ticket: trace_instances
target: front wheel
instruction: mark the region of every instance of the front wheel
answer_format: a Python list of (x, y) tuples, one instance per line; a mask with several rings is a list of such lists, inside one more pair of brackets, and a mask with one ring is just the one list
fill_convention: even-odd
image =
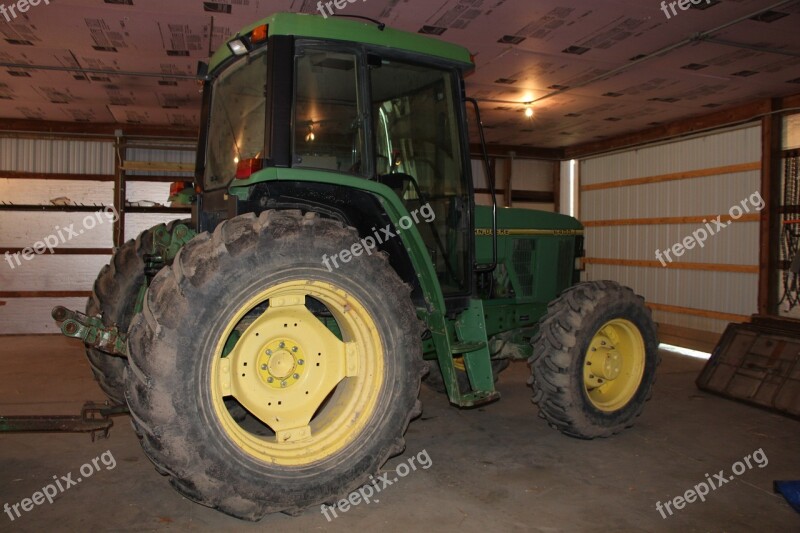
[(539, 321), (539, 331), (532, 341), (534, 354), (529, 360), (532, 371), (531, 383), (541, 415), (555, 428), (568, 435), (587, 439), (610, 436), (632, 425), (650, 397), (659, 360), (656, 328), (644, 300), (630, 289), (612, 281), (598, 281), (578, 284), (568, 289), (549, 305), (547, 314)]
[(333, 501), (367, 482), (389, 457), (404, 450), (403, 434), (411, 418), (420, 412), (418, 397), (422, 370), (420, 325), (406, 285), (399, 279), (382, 254), (358, 256), (334, 271), (323, 267), (323, 257), (335, 255), (358, 241), (358, 234), (334, 221), (295, 212), (268, 211), (259, 217), (244, 215), (222, 223), (213, 233), (197, 236), (180, 251), (172, 267), (162, 270), (152, 282), (143, 312), (135, 318), (129, 332), (130, 360), (128, 401), (135, 426), (142, 433), (145, 452), (181, 493), (193, 500), (240, 518), (255, 520), (272, 511), (295, 512), (314, 504)]

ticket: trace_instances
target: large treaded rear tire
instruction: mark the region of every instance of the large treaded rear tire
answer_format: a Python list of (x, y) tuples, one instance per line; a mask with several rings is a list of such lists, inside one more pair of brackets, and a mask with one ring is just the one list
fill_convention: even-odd
[[(201, 233), (181, 249), (172, 266), (161, 270), (149, 288), (143, 312), (135, 317), (129, 331), (129, 360), (127, 398), (135, 428), (142, 437), (142, 448), (160, 472), (168, 475), (174, 488), (189, 499), (241, 519), (256, 520), (273, 511), (294, 514), (312, 505), (334, 501), (369, 481), (388, 458), (404, 450), (403, 435), (411, 419), (421, 412), (418, 396), (424, 365), (421, 359), (421, 326), (410, 298), (410, 290), (392, 270), (384, 254), (358, 256), (330, 272), (321, 265), (323, 255), (332, 256), (358, 242), (358, 232), (335, 221), (296, 211), (266, 211), (257, 218), (251, 213), (222, 222), (212, 234)], [(315, 426), (310, 436), (285, 444), (263, 429), (258, 433), (245, 426), (248, 421), (260, 422), (252, 410), (231, 409), (227, 385), (215, 385), (220, 378), (249, 384), (259, 397), (253, 409), (267, 404), (268, 395), (289, 393), (303, 381), (295, 381), (277, 394), (259, 372), (267, 372), (272, 363), (262, 365), (259, 358), (278, 356), (267, 349), (291, 331), (293, 320), (285, 320), (280, 307), (288, 305), (283, 297), (263, 303), (262, 296), (289, 284), (295, 288), (298, 282), (311, 286), (319, 282), (346, 296), (355, 308), (368, 311), (382, 346), (381, 386), (369, 396), (376, 398), (370, 410), (352, 412), (338, 399), (339, 389), (318, 407), (323, 424), (331, 420), (326, 413), (329, 406), (351, 420), (362, 419), (347, 439), (320, 454), (308, 446), (334, 425)], [(250, 318), (231, 352), (225, 352), (232, 326), (242, 316)], [(258, 322), (271, 312), (280, 316), (280, 326), (261, 329)], [(218, 371), (224, 360), (237, 370)], [(244, 350), (250, 339), (262, 348)], [(306, 357), (325, 364), (327, 355)], [(310, 353), (301, 337), (299, 353)], [(308, 373), (314, 366), (296, 359)]]
[[(154, 232), (165, 224), (160, 224), (142, 232), (136, 239), (131, 239), (118, 248), (107, 265), (102, 268), (94, 282), (92, 294), (86, 303), (86, 315), (91, 316), (100, 316), (104, 324), (108, 326), (116, 324), (121, 332), (125, 332), (130, 324), (139, 290), (144, 280), (144, 265), (143, 256), (152, 249)], [(109, 399), (118, 404), (125, 404), (125, 386), (124, 373), (128, 360), (124, 357), (111, 355), (95, 348), (86, 348), (86, 354), (95, 379)], [(171, 232), (173, 227), (177, 223), (189, 224), (190, 220), (177, 220), (167, 224), (166, 229)]]
[[(540, 416), (544, 417), (552, 427), (570, 436), (587, 439), (611, 436), (632, 425), (651, 395), (657, 366), (659, 362), (657, 332), (649, 310), (644, 304), (644, 300), (630, 289), (612, 281), (582, 282), (566, 290), (548, 306), (548, 313), (540, 320), (538, 334), (532, 339), (533, 355), (529, 360), (533, 374), (529, 380), (534, 392), (533, 401), (538, 404)], [(593, 345), (604, 326), (614, 321), (628, 326), (635, 337), (637, 329), (642, 346), (642, 374), (637, 386), (630, 388), (630, 399), (618, 408), (602, 409), (591, 399), (584, 372)], [(630, 356), (620, 349), (623, 359)]]

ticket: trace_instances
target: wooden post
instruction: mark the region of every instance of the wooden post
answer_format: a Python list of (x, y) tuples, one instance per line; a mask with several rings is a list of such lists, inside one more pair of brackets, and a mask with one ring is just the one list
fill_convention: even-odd
[(126, 154), (126, 140), (120, 135), (115, 138), (114, 175), (114, 197), (113, 201), (118, 217), (114, 224), (113, 229), (112, 245), (115, 250), (125, 242), (125, 203), (126, 195), (125, 172), (122, 168)]
[(514, 151), (510, 151), (509, 154), (507, 174), (506, 179), (505, 186), (504, 199), (504, 203), (506, 207), (513, 207), (513, 201), (512, 197), (513, 193), (513, 173), (514, 161), (516, 153)]
[[(762, 118), (762, 158), (760, 191), (766, 207), (760, 212), (758, 313), (764, 315), (778, 315), (779, 252), (781, 185), (782, 115), (772, 113)], [(778, 99), (770, 102), (771, 111), (777, 111), (782, 107)]]
[(553, 181), (554, 203), (554, 212), (560, 213), (561, 201), (561, 162), (557, 161), (553, 163)]

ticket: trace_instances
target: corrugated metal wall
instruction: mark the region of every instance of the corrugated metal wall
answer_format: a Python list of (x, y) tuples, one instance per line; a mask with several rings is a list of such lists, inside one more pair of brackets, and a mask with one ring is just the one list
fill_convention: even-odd
[[(630, 286), (656, 306), (654, 316), (659, 323), (712, 332), (722, 332), (727, 322), (720, 314), (749, 315), (757, 311), (759, 244), (759, 225), (757, 220), (760, 180), (761, 138), (761, 126), (750, 126), (739, 129), (592, 158), (580, 161), (580, 219), (587, 225), (586, 238), (587, 260), (586, 275), (588, 279), (613, 279)], [(671, 262), (664, 257), (664, 252), (705, 226), (698, 218), (682, 224), (674, 217), (699, 217), (709, 219), (728, 213), (733, 206), (743, 206), (750, 211), (748, 221), (737, 221), (720, 230), (713, 222), (710, 227), (717, 233), (708, 237), (703, 246), (685, 250), (680, 257), (670, 254)], [(613, 182), (642, 178), (644, 183), (601, 188)], [(677, 180), (676, 173), (703, 174), (703, 170), (712, 175)], [(678, 313), (659, 310), (660, 305), (682, 308)], [(735, 166), (750, 170), (727, 172), (723, 167)], [(662, 250), (663, 266), (655, 251)], [(723, 271), (738, 269), (744, 272)]]
[[(56, 304), (83, 311), (86, 297), (27, 297), (31, 293), (58, 291), (89, 292), (99, 271), (111, 259), (109, 254), (82, 254), (50, 253), (46, 251), (27, 260), (19, 256), (20, 264), (7, 253), (0, 262), (0, 293), (25, 293), (25, 297), (0, 298), (0, 334), (43, 333), (56, 333), (57, 329), (49, 312)], [(115, 171), (115, 147), (112, 141), (76, 140), (4, 137), (0, 137), (0, 170), (17, 172), (56, 173), (83, 175), (113, 175)], [(26, 248), (50, 236), (58, 239), (56, 250), (75, 248), (112, 249), (112, 218), (87, 212), (19, 211), (0, 210), (0, 249)], [(113, 206), (114, 185), (112, 181), (45, 179), (0, 179), (0, 203), (23, 205), (50, 205), (52, 200), (65, 197), (79, 205)], [(169, 183), (128, 182), (127, 202), (149, 200), (167, 205)], [(125, 239), (133, 238), (141, 231), (156, 224), (177, 218), (175, 214), (132, 213), (125, 217)], [(194, 151), (129, 150), (127, 158), (144, 161), (194, 162)], [(72, 236), (63, 229), (71, 226), (79, 234)]]

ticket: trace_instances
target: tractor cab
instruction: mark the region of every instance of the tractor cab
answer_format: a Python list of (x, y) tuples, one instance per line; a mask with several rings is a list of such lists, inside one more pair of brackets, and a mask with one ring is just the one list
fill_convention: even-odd
[[(415, 37), (375, 24), (280, 13), (238, 34), (211, 61), (205, 88), (205, 107), (197, 180), (204, 188), (197, 214), (199, 231), (212, 230), (218, 222), (240, 213), (286, 207), (312, 211), (319, 207), (376, 240), (377, 248), (389, 251), (393, 265), (416, 290), (417, 301), (425, 301), (412, 264), (404, 257), (403, 231), (417, 232), (449, 310), (463, 309), (472, 290), (473, 228), (472, 190), (462, 78), (463, 73), (473, 68), (469, 54), (461, 48), (421, 36)], [(380, 202), (398, 202), (398, 220), (387, 219)], [(312, 177), (298, 187), (297, 176)], [(367, 192), (368, 187), (380, 190), (379, 194)]]

